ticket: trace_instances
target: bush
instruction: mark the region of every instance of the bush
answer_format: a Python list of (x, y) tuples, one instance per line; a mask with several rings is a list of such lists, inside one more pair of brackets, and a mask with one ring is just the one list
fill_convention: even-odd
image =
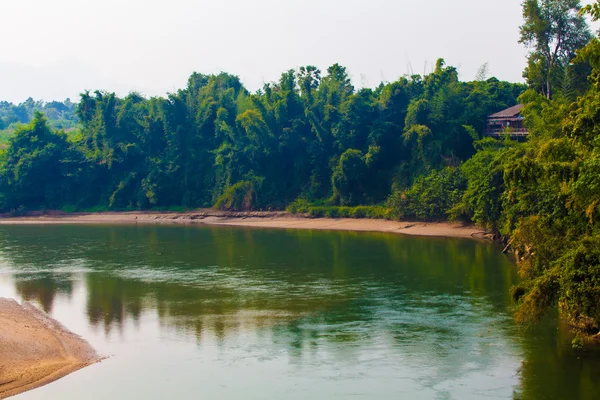
[(508, 159), (515, 158), (515, 154), (510, 145), (503, 144), (489, 137), (478, 142), (479, 151), (470, 159), (465, 162), (459, 169), (466, 182), (462, 198), (448, 211), (452, 220), (462, 216), (487, 229), (497, 232), (502, 218), (502, 199), (505, 188), (504, 177), (504, 167)]
[(600, 328), (600, 237), (596, 236), (592, 238), (585, 238), (559, 259), (556, 264), (558, 271), (560, 286), (560, 294), (558, 302), (563, 314), (567, 316), (569, 323), (587, 333), (597, 333)]
[(300, 198), (289, 204), (286, 210), (294, 214), (306, 214), (311, 217), (316, 218), (349, 218), (360, 219), (364, 218), (381, 219), (390, 219), (390, 211), (388, 208), (381, 206), (357, 206), (353, 207), (343, 206), (326, 206), (311, 204), (307, 199)]
[(228, 189), (225, 192), (217, 201), (214, 206), (215, 209), (230, 211), (248, 211), (256, 208), (257, 204), (257, 196), (256, 183), (253, 181), (241, 181), (232, 186)]
[(304, 213), (308, 213), (310, 208), (310, 204), (307, 200), (302, 198), (298, 198), (287, 206), (286, 209), (289, 212), (293, 214)]
[(61, 208), (61, 210), (62, 212), (67, 213), (75, 213), (77, 210), (77, 206), (75, 205), (66, 205)]
[(366, 206), (348, 207), (326, 206), (310, 206), (307, 213), (310, 217), (317, 218), (349, 218), (360, 219), (364, 218), (377, 219), (390, 219), (390, 209), (380, 206)]
[(172, 212), (182, 213), (188, 211), (188, 210), (186, 207), (182, 206), (169, 206), (168, 208), (167, 206), (167, 211)]
[(396, 219), (414, 219), (427, 221), (438, 220), (446, 220), (448, 217), (448, 213), (455, 205), (459, 203), (466, 188), (466, 181), (458, 168), (449, 167), (439, 171), (433, 171), (428, 175), (418, 178), (410, 189), (403, 192), (397, 191), (390, 196), (388, 200), (388, 206), (391, 210), (392, 217)]

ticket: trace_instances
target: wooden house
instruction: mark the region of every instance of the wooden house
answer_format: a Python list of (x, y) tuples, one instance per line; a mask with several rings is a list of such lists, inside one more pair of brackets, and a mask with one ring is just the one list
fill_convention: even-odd
[(517, 105), (496, 113), (488, 117), (487, 127), (485, 131), (486, 135), (499, 138), (505, 135), (510, 135), (511, 139), (518, 140), (525, 140), (530, 133), (524, 124), (524, 119), (521, 113), (524, 107), (521, 103)]

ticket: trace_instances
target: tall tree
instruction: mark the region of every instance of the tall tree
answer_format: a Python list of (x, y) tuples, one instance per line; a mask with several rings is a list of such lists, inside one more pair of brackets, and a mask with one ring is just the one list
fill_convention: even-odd
[(580, 13), (582, 7), (579, 0), (524, 0), (523, 5), (524, 24), (520, 28), (520, 42), (529, 48), (528, 65), (524, 72), (524, 76), (530, 85), (542, 93), (549, 99), (554, 95), (555, 86), (561, 86), (564, 79), (566, 68), (575, 56), (577, 50), (585, 46), (591, 40), (592, 35), (584, 18)]

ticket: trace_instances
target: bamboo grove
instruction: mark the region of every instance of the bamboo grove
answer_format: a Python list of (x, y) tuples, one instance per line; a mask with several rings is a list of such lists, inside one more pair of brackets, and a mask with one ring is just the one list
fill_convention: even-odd
[(192, 74), (186, 88), (163, 98), (147, 99), (133, 92), (123, 99), (106, 92), (84, 93), (77, 107), (81, 131), (67, 135), (51, 130), (42, 114), (36, 114), (31, 123), (18, 129), (2, 155), (2, 209), (46, 209), (103, 207), (109, 209), (179, 207), (190, 208), (209, 207), (219, 203), (230, 209), (282, 209), (298, 198), (330, 205), (380, 204), (385, 201), (393, 188), (408, 188), (417, 175), (448, 165), (457, 165), (474, 154), (473, 132), (482, 131), (489, 113), (515, 104), (524, 86), (491, 79), (467, 83), (459, 81), (457, 71), (440, 60), (434, 72), (426, 76), (413, 76), (371, 89), (354, 89), (344, 67), (332, 65), (324, 76), (313, 66), (283, 73), (279, 82), (266, 85), (256, 93), (249, 93), (235, 76), (224, 73), (217, 75)]

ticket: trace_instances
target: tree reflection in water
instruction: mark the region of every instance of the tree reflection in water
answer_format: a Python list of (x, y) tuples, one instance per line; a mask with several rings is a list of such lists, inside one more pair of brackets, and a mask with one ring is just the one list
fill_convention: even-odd
[(143, 313), (156, 313), (162, 327), (193, 335), (200, 345), (207, 336), (223, 342), (239, 333), (254, 332), (265, 337), (273, 348), (284, 348), (292, 363), (300, 363), (306, 357), (315, 357), (324, 349), (344, 348), (338, 353), (364, 363), (364, 350), (376, 354), (385, 347), (408, 367), (414, 366), (459, 383), (473, 365), (482, 370), (492, 370), (502, 357), (521, 356), (520, 383), (514, 398), (551, 398), (558, 393), (581, 399), (599, 391), (600, 356), (594, 350), (581, 354), (570, 349), (568, 335), (556, 330), (556, 315), (532, 330), (519, 331), (512, 321), (509, 288), (517, 281), (516, 270), (492, 245), (465, 240), (404, 237), (384, 234), (339, 232), (256, 230), (223, 227), (161, 226), (2, 226), (0, 230), (1, 267), (12, 272), (16, 290), (23, 299), (35, 301), (50, 313), (56, 296), (70, 297), (75, 284), (83, 285), (86, 295), (86, 311), (90, 325), (102, 328), (107, 335), (114, 329), (121, 331), (126, 320), (139, 324)]

